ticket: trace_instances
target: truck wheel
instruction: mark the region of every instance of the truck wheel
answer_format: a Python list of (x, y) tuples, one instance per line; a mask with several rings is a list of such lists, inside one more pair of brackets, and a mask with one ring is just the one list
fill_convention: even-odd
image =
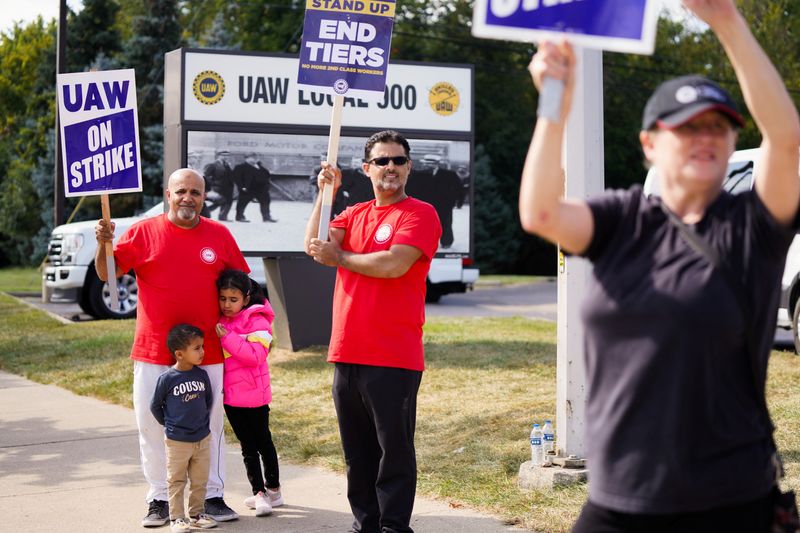
[(792, 317), (792, 325), (791, 329), (796, 353), (800, 354), (800, 298), (795, 304)]
[(85, 287), (86, 297), (92, 310), (92, 316), (101, 319), (126, 319), (135, 317), (138, 300), (138, 287), (135, 276), (132, 272), (124, 274), (117, 279), (120, 306), (120, 310), (111, 309), (111, 299), (108, 284), (100, 280), (94, 271), (90, 269), (88, 282)]
[(94, 318), (99, 318), (95, 314), (95, 312), (92, 306), (89, 296), (89, 291), (85, 288), (81, 289), (80, 297), (78, 303), (82, 311), (88, 315)]
[(425, 303), (438, 303), (443, 295), (441, 291), (437, 288), (433, 286), (430, 282), (427, 282), (426, 287), (426, 292)]

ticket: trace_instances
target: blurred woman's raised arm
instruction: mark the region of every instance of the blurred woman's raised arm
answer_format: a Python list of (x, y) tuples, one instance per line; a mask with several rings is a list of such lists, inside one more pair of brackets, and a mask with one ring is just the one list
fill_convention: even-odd
[(761, 155), (755, 178), (756, 192), (774, 217), (783, 224), (789, 224), (796, 216), (800, 199), (800, 180), (797, 175), (800, 152), (800, 119), (781, 77), (766, 54), (752, 34), (746, 22), (737, 9), (733, 0), (684, 0), (684, 5), (709, 25), (720, 41), (734, 68), (747, 106), (762, 135)]
[(558, 44), (544, 41), (540, 45), (529, 66), (535, 86), (541, 90), (543, 79), (549, 77), (565, 81), (559, 120), (541, 118), (537, 120), (522, 175), (519, 199), (520, 218), (523, 229), (558, 244), (566, 251), (573, 253), (581, 253), (588, 247), (593, 233), (593, 220), (591, 212), (586, 202), (580, 199), (563, 198), (564, 173), (561, 162), (565, 122), (569, 113), (574, 82), (575, 59), (571, 46), (565, 42)]

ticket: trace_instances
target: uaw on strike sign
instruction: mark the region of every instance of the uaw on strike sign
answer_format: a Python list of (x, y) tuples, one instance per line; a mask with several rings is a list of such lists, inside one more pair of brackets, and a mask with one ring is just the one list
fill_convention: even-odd
[(473, 19), (473, 36), (528, 42), (537, 41), (543, 38), (553, 38), (553, 34), (566, 34), (571, 42), (588, 48), (630, 53), (653, 54), (657, 21), (660, 4), (657, 0), (476, 0)]
[(387, 72), (395, 6), (395, 0), (307, 0), (297, 82), (301, 85), (312, 86), (318, 91), (333, 94), (376, 98), (383, 94)]
[(65, 197), (142, 191), (135, 78), (133, 69), (122, 70), (57, 74), (57, 91), (62, 142), (62, 154), (64, 166)]

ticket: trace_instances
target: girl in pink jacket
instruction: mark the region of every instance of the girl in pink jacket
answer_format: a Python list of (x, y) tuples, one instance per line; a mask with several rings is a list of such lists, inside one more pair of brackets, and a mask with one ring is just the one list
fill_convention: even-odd
[(240, 441), (244, 463), (254, 496), (245, 499), (245, 505), (255, 510), (256, 517), (272, 514), (272, 508), (284, 504), (280, 489), (278, 459), (269, 428), (269, 404), (272, 398), (267, 358), (272, 337), (272, 324), (275, 314), (257, 282), (252, 280), (242, 271), (230, 269), (222, 272), (217, 281), (221, 316), (216, 328), (223, 349), (224, 361), (223, 395), (224, 409), (235, 435)]

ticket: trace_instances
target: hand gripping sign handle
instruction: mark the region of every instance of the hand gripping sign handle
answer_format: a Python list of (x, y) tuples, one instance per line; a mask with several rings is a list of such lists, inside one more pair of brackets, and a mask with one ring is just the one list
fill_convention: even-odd
[[(111, 301), (111, 309), (118, 312), (120, 309), (116, 275), (116, 267), (113, 254), (113, 243), (109, 241), (104, 244), (105, 248), (107, 275), (109, 289)], [(102, 217), (110, 229), (110, 213), (109, 198), (108, 194), (101, 194), (101, 199)]]
[(565, 84), (563, 80), (559, 80), (549, 77), (544, 77), (539, 97), (537, 114), (540, 118), (547, 119), (555, 123), (559, 122), (560, 118), (561, 107)]
[[(332, 165), (336, 165), (338, 158), (338, 151), (344, 95), (336, 95), (334, 98), (329, 135), (329, 140), (327, 152), (327, 162)], [(322, 195), (322, 201), (318, 232), (318, 238), (324, 241), (328, 241), (328, 232), (332, 209), (334, 187), (323, 186), (321, 193)]]

